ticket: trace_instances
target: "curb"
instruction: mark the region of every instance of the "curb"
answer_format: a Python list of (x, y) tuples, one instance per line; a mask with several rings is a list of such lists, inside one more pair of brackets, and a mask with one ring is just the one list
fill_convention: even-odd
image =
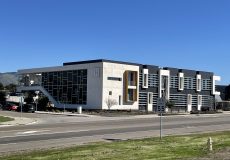
[(44, 114), (57, 115), (73, 116), (84, 117), (94, 117), (94, 116), (82, 114), (70, 113), (61, 113), (47, 112), (40, 111), (36, 111), (33, 113), (40, 114)]
[(0, 128), (13, 126), (15, 125), (7, 125), (3, 124), (5, 125), (0, 125)]

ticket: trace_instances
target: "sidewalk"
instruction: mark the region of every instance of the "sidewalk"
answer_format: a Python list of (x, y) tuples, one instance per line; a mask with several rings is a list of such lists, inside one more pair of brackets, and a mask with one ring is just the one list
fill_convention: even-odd
[(222, 115), (223, 114), (230, 114), (230, 111), (223, 111)]
[(98, 117), (95, 115), (81, 114), (69, 112), (58, 112), (60, 113), (55, 112), (51, 112), (39, 111), (35, 111), (35, 113), (39, 114), (43, 114), (58, 115), (72, 116), (85, 117)]
[[(49, 112), (37, 111), (35, 112), (36, 114), (59, 115), (70, 116), (82, 118), (82, 121), (93, 121), (110, 120), (128, 120), (137, 119), (154, 118), (158, 118), (161, 117), (157, 114), (153, 114), (137, 115), (117, 116), (102, 116), (98, 115), (82, 114), (67, 112), (63, 113), (62, 111), (61, 113)], [(225, 111), (225, 112), (218, 114), (186, 114), (168, 115), (163, 115), (163, 117), (190, 117), (205, 116), (203, 117), (212, 116), (221, 115), (230, 114), (230, 111)]]
[(37, 120), (31, 118), (19, 117), (9, 117), (15, 119), (12, 121), (4, 122), (0, 124), (0, 127), (12, 126), (19, 125), (27, 125), (34, 124), (38, 122)]

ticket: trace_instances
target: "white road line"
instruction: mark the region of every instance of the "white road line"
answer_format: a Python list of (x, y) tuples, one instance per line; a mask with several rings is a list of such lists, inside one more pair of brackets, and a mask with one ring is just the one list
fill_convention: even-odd
[(0, 146), (13, 145), (19, 144), (17, 143), (8, 143), (6, 144), (0, 144)]
[(31, 134), (29, 135), (37, 133), (47, 132), (51, 130), (30, 130), (32, 131), (18, 132), (17, 131), (16, 135), (24, 135)]
[[(23, 134), (15, 134), (15, 136), (6, 136), (0, 137), (0, 139), (5, 138), (21, 137), (31, 136), (35, 135), (33, 136), (40, 135), (46, 135), (59, 134), (68, 133), (77, 132), (75, 133), (79, 132), (90, 131), (92, 130), (75, 130), (64, 132), (50, 132), (47, 131), (51, 131), (50, 130), (46, 130), (46, 131), (31, 133)], [(24, 132), (17, 132), (20, 133), (26, 133)], [(48, 132), (46, 133), (42, 133), (42, 132)], [(28, 132), (30, 131), (25, 131)]]
[(40, 131), (28, 131), (24, 132), (20, 132), (16, 133), (17, 135), (24, 134), (31, 134), (39, 132)]

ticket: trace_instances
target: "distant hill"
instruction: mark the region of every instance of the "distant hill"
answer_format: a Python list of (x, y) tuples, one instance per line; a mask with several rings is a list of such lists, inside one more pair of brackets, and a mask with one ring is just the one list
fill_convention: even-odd
[(17, 84), (18, 78), (17, 73), (15, 72), (10, 72), (6, 73), (0, 73), (0, 83), (1, 83), (5, 86), (11, 84)]

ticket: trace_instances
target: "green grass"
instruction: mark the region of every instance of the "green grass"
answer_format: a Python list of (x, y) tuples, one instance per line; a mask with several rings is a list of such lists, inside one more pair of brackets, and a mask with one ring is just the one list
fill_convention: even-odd
[(0, 116), (0, 124), (3, 122), (13, 121), (15, 119), (11, 118), (2, 116)]
[(78, 146), (70, 148), (62, 149), (51, 150), (41, 151), (35, 151), (27, 153), (21, 153), (17, 155), (12, 155), (4, 157), (0, 157), (0, 159), (9, 160), (109, 160), (149, 160), (153, 159), (160, 160), (171, 160), (186, 159), (206, 156), (208, 153), (206, 144), (208, 137), (212, 137), (214, 142), (213, 144), (214, 152), (218, 152), (220, 150), (225, 148), (230, 147), (230, 132), (222, 132), (202, 134), (181, 136), (172, 136), (164, 137), (163, 140), (159, 140), (159, 138), (149, 138), (141, 140), (131, 140), (111, 143), (101, 142), (83, 146)]

